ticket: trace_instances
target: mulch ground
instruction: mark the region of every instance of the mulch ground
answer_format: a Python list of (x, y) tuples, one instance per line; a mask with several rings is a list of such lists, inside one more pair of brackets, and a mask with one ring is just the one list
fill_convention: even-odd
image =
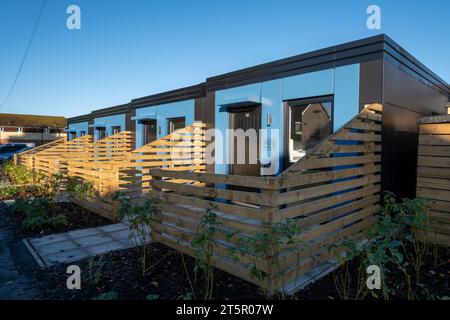
[[(116, 292), (119, 299), (145, 299), (149, 294), (154, 299), (177, 299), (202, 298), (201, 291), (193, 295), (187, 273), (191, 280), (193, 287), (200, 291), (202, 287), (201, 281), (195, 279), (194, 267), (195, 263), (194, 259), (184, 255), (184, 264), (181, 254), (160, 244), (153, 244), (149, 254), (149, 259), (147, 265), (151, 267), (146, 274), (142, 275), (142, 265), (135, 249), (129, 249), (103, 255), (101, 265), (97, 283), (92, 280), (95, 268), (90, 271), (89, 264), (101, 258), (95, 258), (86, 259), (77, 263), (82, 271), (82, 290), (67, 290), (66, 285), (67, 276), (66, 271), (67, 265), (61, 265), (50, 268), (37, 270), (34, 275), (36, 280), (44, 293), (44, 299), (94, 299), (103, 293)], [(450, 294), (449, 249), (439, 248), (436, 255), (430, 251), (424, 263), (420, 283), (412, 286), (417, 299), (446, 299)], [(213, 299), (264, 299), (262, 292), (254, 285), (216, 269)], [(284, 298), (291, 299), (332, 299), (336, 300), (341, 299), (335, 285), (333, 272), (305, 288), (294, 296)], [(388, 276), (387, 283), (391, 291), (389, 299), (407, 299), (406, 286), (402, 273), (393, 272)], [(356, 279), (356, 262), (350, 264), (348, 269), (352, 278)], [(355, 282), (350, 287), (348, 299), (354, 298)], [(375, 299), (370, 294), (367, 299)], [(381, 298), (380, 292), (375, 293)]]
[[(67, 276), (66, 270), (68, 263), (43, 269), (36, 267), (29, 271), (35, 283), (40, 290), (42, 299), (94, 299), (104, 293), (115, 292), (118, 299), (144, 299), (148, 297), (165, 300), (190, 299), (203, 299), (201, 289), (203, 285), (200, 276), (196, 277), (194, 270), (195, 260), (163, 245), (155, 243), (151, 245), (147, 260), (148, 271), (143, 275), (140, 256), (135, 248), (105, 254), (101, 256), (86, 259), (70, 264), (76, 264), (81, 267), (82, 288), (78, 290), (69, 290), (66, 286)], [(431, 247), (422, 266), (420, 282), (413, 281), (412, 288), (415, 299), (450, 299), (450, 248)], [(22, 223), (24, 216), (17, 214), (5, 214), (6, 219), (11, 223), (15, 238), (20, 239), (109, 224), (112, 222), (71, 203), (59, 203), (52, 214), (63, 213), (67, 216), (69, 224), (65, 226), (49, 227), (33, 230), (24, 229)], [(257, 286), (215, 268), (213, 299), (241, 300), (267, 299)], [(335, 280), (340, 269), (309, 285), (294, 296), (284, 297), (288, 299), (305, 300), (329, 299), (338, 300), (343, 298), (336, 289)], [(386, 283), (389, 290), (389, 299), (408, 299), (405, 276), (395, 268), (389, 268), (394, 270), (387, 275)], [(355, 299), (358, 261), (351, 261), (348, 266), (349, 276), (351, 280), (346, 298)], [(376, 289), (373, 293), (382, 299), (382, 293)], [(365, 299), (377, 299), (372, 295), (368, 295)]]
[(14, 225), (14, 233), (17, 238), (24, 238), (41, 236), (69, 231), (79, 229), (102, 226), (113, 223), (108, 219), (84, 209), (76, 204), (70, 203), (58, 203), (52, 208), (53, 212), (48, 213), (50, 216), (62, 213), (67, 217), (68, 223), (67, 225), (53, 226), (45, 226), (41, 228), (37, 228), (32, 230), (24, 228), (22, 224), (25, 217), (23, 214), (11, 213), (6, 210), (6, 219)]
[[(196, 281), (194, 272), (195, 260), (185, 254), (182, 259), (181, 253), (159, 244), (152, 244), (147, 263), (149, 269), (144, 276), (142, 272), (142, 264), (136, 249), (128, 249), (103, 255), (103, 266), (99, 283), (91, 281), (93, 272), (89, 272), (89, 264), (95, 258), (89, 258), (76, 263), (81, 268), (82, 276), (81, 290), (68, 290), (66, 286), (67, 275), (66, 270), (68, 264), (39, 270), (35, 272), (35, 277), (45, 295), (44, 299), (95, 299), (99, 294), (116, 291), (120, 299), (145, 299), (149, 295), (155, 295), (160, 299), (168, 299), (173, 300), (194, 298), (184, 266), (183, 259), (193, 286), (200, 288), (202, 282)], [(214, 297), (220, 299), (260, 299), (264, 298), (259, 292), (258, 288), (251, 284), (222, 271), (215, 269), (215, 287)], [(201, 292), (197, 292), (197, 298), (202, 298)], [(97, 256), (96, 261), (100, 261)]]
[[(412, 281), (411, 288), (415, 299), (421, 300), (450, 299), (450, 248), (432, 246), (429, 250), (423, 262), (419, 282)], [(358, 261), (351, 261), (348, 266), (344, 266), (338, 269), (316, 282), (310, 285), (296, 295), (300, 299), (344, 299), (343, 294), (340, 294), (336, 288), (335, 279), (339, 279), (339, 274), (347, 269), (350, 275), (349, 288), (346, 299), (355, 299), (356, 295)], [(407, 282), (403, 273), (394, 266), (387, 266), (390, 271), (386, 276), (386, 285), (389, 289), (388, 300), (408, 300), (408, 289)], [(365, 299), (384, 299), (381, 290), (374, 290), (367, 295), (366, 294)], [(414, 274), (411, 270), (410, 274)]]

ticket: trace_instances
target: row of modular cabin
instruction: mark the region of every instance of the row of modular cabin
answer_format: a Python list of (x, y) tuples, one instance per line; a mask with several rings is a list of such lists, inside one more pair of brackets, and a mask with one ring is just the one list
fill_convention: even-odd
[[(215, 129), (215, 139), (221, 134), (224, 142), (215, 144), (214, 163), (207, 166), (207, 171), (222, 174), (253, 175), (277, 175), (302, 156), (325, 137), (337, 130), (362, 110), (366, 104), (379, 103), (383, 105), (382, 145), (382, 189), (392, 191), (401, 196), (415, 196), (415, 186), (418, 132), (417, 119), (422, 116), (446, 113), (445, 105), (449, 102), (450, 90), (449, 85), (386, 35), (379, 35), (271, 62), (209, 78), (203, 83), (197, 85), (135, 99), (126, 104), (93, 111), (89, 114), (68, 119), (68, 135), (72, 138), (88, 133), (97, 140), (123, 130), (133, 131), (136, 148), (197, 121), (203, 121), (208, 129)], [(248, 162), (248, 155), (254, 145), (249, 138), (245, 143), (231, 143), (235, 138), (226, 131), (230, 129), (257, 130), (257, 162)], [(245, 149), (245, 161), (237, 163), (235, 148)]]

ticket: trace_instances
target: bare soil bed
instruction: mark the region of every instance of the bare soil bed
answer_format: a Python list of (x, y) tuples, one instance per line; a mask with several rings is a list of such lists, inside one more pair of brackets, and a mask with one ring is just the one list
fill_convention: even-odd
[(64, 214), (67, 219), (67, 225), (58, 225), (54, 226), (46, 225), (32, 229), (26, 228), (24, 227), (23, 222), (25, 218), (25, 213), (10, 212), (10, 210), (6, 209), (6, 218), (10, 223), (14, 225), (14, 233), (17, 238), (23, 238), (34, 237), (70, 231), (72, 230), (81, 229), (106, 225), (112, 223), (109, 219), (105, 218), (72, 203), (62, 202), (52, 206), (51, 210), (46, 213), (50, 217), (59, 214)]
[[(141, 263), (135, 249), (129, 249), (103, 255), (98, 282), (92, 281), (92, 259), (86, 259), (77, 263), (82, 269), (82, 290), (67, 290), (66, 285), (66, 265), (61, 265), (50, 268), (37, 270), (33, 276), (44, 293), (44, 299), (96, 299), (101, 295), (114, 299), (190, 299), (201, 298), (202, 283), (195, 279), (194, 268), (195, 264), (194, 259), (159, 244), (153, 244), (149, 253), (149, 259), (148, 266), (152, 266), (146, 274), (142, 275)], [(413, 285), (414, 294), (416, 299), (447, 299), (450, 295), (449, 248), (438, 248), (434, 253), (430, 250), (424, 263), (420, 283)], [(215, 268), (214, 299), (267, 299), (256, 286)], [(337, 300), (341, 298), (336, 289), (333, 272), (305, 288), (294, 296), (287, 296), (286, 299), (326, 300), (330, 299)], [(394, 272), (388, 275), (387, 283), (392, 290), (388, 299), (407, 299), (406, 285), (402, 274)], [(349, 266), (349, 273), (352, 278), (356, 278), (356, 262), (352, 262)], [(349, 298), (354, 297), (355, 283), (350, 286)], [(187, 274), (197, 292), (194, 295)], [(377, 299), (370, 294), (366, 299)], [(382, 299), (381, 292), (375, 293)]]

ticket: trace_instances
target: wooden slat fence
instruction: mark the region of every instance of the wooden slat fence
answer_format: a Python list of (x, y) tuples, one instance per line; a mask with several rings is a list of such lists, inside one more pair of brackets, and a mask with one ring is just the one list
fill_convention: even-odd
[(154, 141), (142, 147), (132, 151), (125, 161), (121, 162), (119, 168), (119, 186), (121, 190), (142, 193), (147, 192), (150, 187), (149, 183), (152, 178), (149, 174), (150, 170), (154, 168), (169, 168), (175, 171), (205, 172), (205, 124), (201, 122), (194, 122), (193, 124), (181, 129), (177, 130), (171, 134)]
[[(210, 209), (216, 212), (219, 232), (215, 233), (214, 254), (214, 264), (220, 268), (271, 291), (282, 289), (291, 292), (332, 267), (335, 253), (327, 250), (328, 245), (333, 244), (347, 236), (358, 241), (365, 239), (365, 232), (375, 221), (380, 208), (380, 171), (382, 106), (375, 104), (367, 107), (338, 131), (310, 151), (278, 177), (258, 177), (225, 175), (205, 173), (205, 139), (204, 124), (196, 123), (133, 151), (127, 147), (132, 135), (123, 134), (123, 141), (113, 136), (99, 143), (88, 143), (88, 151), (78, 150), (73, 158), (67, 159), (66, 174), (93, 182), (97, 194), (87, 201), (78, 199), (71, 199), (98, 213), (115, 218), (117, 208), (110, 198), (115, 191), (121, 190), (135, 197), (137, 202), (143, 202), (147, 198), (158, 198), (161, 211), (161, 221), (152, 232), (155, 240), (191, 255), (195, 255), (190, 244), (205, 212)], [(285, 224), (293, 220), (302, 230), (300, 243), (283, 245), (276, 268), (273, 263), (273, 257), (258, 258), (248, 253), (236, 254), (244, 240), (254, 239), (278, 224)], [(254, 278), (252, 271), (256, 268), (266, 275), (263, 279)]]
[(135, 150), (131, 151), (131, 133), (122, 133), (123, 142), (116, 136), (101, 140), (103, 143), (94, 143), (92, 157), (69, 161), (68, 175), (87, 181), (92, 181), (96, 193), (90, 199), (71, 199), (75, 202), (95, 212), (112, 219), (117, 219), (117, 209), (112, 199), (115, 192), (120, 190), (141, 193), (145, 192), (149, 187), (149, 182), (151, 178), (148, 174), (151, 168), (169, 167), (173, 170), (180, 170), (200, 172), (204, 171), (204, 124), (197, 122)]
[(93, 186), (93, 194), (84, 195), (83, 199), (74, 197), (70, 197), (71, 201), (78, 204), (103, 216), (114, 219), (113, 210), (112, 194), (116, 191), (118, 183), (117, 174), (117, 168), (120, 162), (124, 160), (131, 153), (133, 143), (131, 131), (123, 131), (119, 133), (97, 141), (89, 145), (89, 152), (82, 157), (75, 157), (68, 160), (67, 175), (72, 177), (77, 178), (81, 181), (90, 181)]
[[(160, 199), (161, 221), (153, 230), (154, 240), (194, 256), (191, 242), (207, 209), (212, 209), (217, 215), (217, 227), (220, 231), (215, 233), (214, 260), (216, 266), (271, 291), (282, 289), (290, 291), (306, 284), (318, 270), (324, 270), (332, 265), (335, 252), (329, 252), (326, 247), (345, 237), (363, 240), (365, 232), (375, 221), (380, 208), (380, 167), (382, 106), (371, 104), (336, 133), (328, 138), (278, 177), (252, 177), (178, 171), (167, 168), (150, 169), (148, 175), (153, 178), (148, 179), (151, 188), (145, 189), (147, 197)], [(259, 259), (247, 253), (235, 256), (243, 239), (250, 239), (272, 228), (276, 224), (285, 224), (290, 219), (302, 229), (300, 244), (283, 246), (276, 268), (271, 258)], [(264, 279), (255, 278), (251, 273), (256, 268), (267, 275)]]
[(24, 166), (29, 170), (34, 170), (34, 156), (39, 152), (46, 150), (55, 146), (63, 144), (66, 142), (66, 138), (62, 138), (47, 143), (29, 150), (24, 151), (14, 155), (14, 163), (20, 165)]
[(450, 246), (450, 116), (441, 116), (437, 119), (441, 123), (433, 123), (437, 117), (428, 117), (420, 119), (419, 130), (418, 162), (417, 175), (417, 186), (416, 195), (429, 200), (430, 208), (430, 225), (432, 231), (431, 237), (435, 239), (438, 244)]
[(33, 170), (48, 176), (50, 176), (58, 173), (63, 175), (67, 174), (68, 161), (71, 159), (87, 157), (90, 153), (90, 149), (92, 141), (92, 136), (86, 135), (63, 143), (59, 143), (51, 147), (41, 151), (36, 152), (33, 157), (34, 159)]

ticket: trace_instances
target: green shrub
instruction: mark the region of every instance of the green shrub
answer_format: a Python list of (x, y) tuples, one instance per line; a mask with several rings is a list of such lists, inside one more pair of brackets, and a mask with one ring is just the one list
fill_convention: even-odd
[(99, 256), (98, 258), (94, 256), (88, 260), (88, 279), (89, 283), (93, 286), (97, 286), (97, 285), (100, 281), (103, 275), (103, 270), (105, 263), (103, 260), (103, 256)]
[(66, 225), (69, 223), (66, 216), (62, 213), (55, 215), (48, 214), (52, 211), (52, 201), (47, 198), (43, 197), (38, 197), (40, 198), (28, 199), (18, 198), (8, 209), (9, 214), (21, 214), (25, 216), (24, 220), (22, 222), (23, 228), (33, 230), (48, 226), (51, 227), (57, 227)]
[(12, 214), (23, 214), (26, 212), (28, 204), (29, 204), (29, 201), (30, 200), (19, 197), (7, 208), (7, 211)]
[(143, 205), (134, 203), (131, 198), (120, 192), (116, 192), (113, 197), (113, 200), (119, 202), (118, 212), (120, 219), (124, 219), (128, 220), (130, 227), (130, 232), (129, 237), (133, 239), (137, 245), (136, 249), (137, 249), (142, 258), (142, 271), (144, 275), (147, 270), (146, 262), (147, 260), (147, 256), (151, 243), (151, 234), (152, 226), (159, 222), (159, 210), (156, 205), (157, 203), (157, 199), (147, 199)]
[(15, 186), (6, 186), (0, 188), (0, 198), (7, 199), (13, 198), (15, 196), (21, 192), (22, 192), (22, 188)]
[[(383, 298), (388, 299), (391, 290), (386, 282), (386, 278), (395, 268), (403, 274), (408, 288), (408, 298), (413, 299), (414, 297), (411, 286), (413, 278), (417, 284), (420, 280), (420, 271), (429, 245), (428, 228), (429, 219), (427, 202), (420, 198), (409, 199), (405, 198), (398, 201), (393, 193), (385, 192), (383, 198), (383, 205), (377, 222), (368, 233), (368, 241), (358, 247), (353, 239), (345, 238), (338, 244), (329, 246), (330, 249), (344, 248), (344, 253), (335, 256), (342, 267), (334, 273), (336, 286), (341, 298), (349, 298), (349, 288), (351, 280), (348, 274), (348, 262), (356, 258), (359, 259), (357, 292), (355, 298), (363, 298), (367, 293), (364, 280), (366, 268), (370, 265), (380, 266)], [(371, 291), (372, 296), (378, 297), (375, 292)], [(347, 269), (342, 270), (343, 266)]]
[(191, 246), (194, 251), (196, 260), (195, 261), (195, 266), (194, 270), (197, 275), (198, 270), (202, 273), (204, 282), (203, 294), (203, 298), (207, 300), (211, 299), (213, 294), (214, 282), (213, 254), (214, 246), (214, 236), (217, 229), (217, 214), (213, 211), (215, 207), (207, 208), (206, 212), (201, 219), (200, 225), (197, 230), (191, 243)]
[(110, 291), (101, 294), (96, 297), (95, 300), (118, 300), (119, 298), (119, 294), (115, 291)]
[(61, 213), (49, 218), (48, 219), (46, 223), (51, 226), (54, 227), (65, 226), (69, 224), (69, 222), (65, 214), (63, 214)]
[(32, 171), (28, 170), (26, 167), (19, 165), (14, 164), (12, 161), (8, 161), (8, 162), (1, 166), (1, 175), (9, 180), (10, 184), (15, 185), (20, 185), (31, 184), (35, 182), (35, 176)]
[[(269, 224), (264, 224), (261, 232), (258, 233), (251, 237), (242, 237), (237, 239), (235, 246), (229, 246), (229, 254), (232, 259), (238, 260), (240, 255), (242, 256), (247, 255), (253, 258), (253, 265), (250, 274), (251, 277), (260, 281), (267, 279), (269, 275), (259, 267), (265, 265), (268, 260), (274, 273), (273, 276), (278, 282), (282, 281), (283, 273), (280, 266), (280, 258), (282, 253), (288, 246), (292, 249), (291, 253), (296, 253), (297, 260), (299, 256), (298, 253), (306, 248), (306, 244), (301, 240), (300, 236), (302, 231), (295, 220), (289, 219), (281, 223)], [(285, 293), (281, 292), (273, 297), (283, 299), (285, 298)], [(272, 297), (266, 290), (262, 291), (266, 297)], [(231, 233), (227, 235), (228, 240), (232, 238), (235, 234)], [(296, 275), (295, 283), (297, 281), (298, 273)]]
[(94, 186), (92, 182), (90, 181), (83, 181), (75, 177), (67, 177), (66, 186), (66, 190), (69, 195), (76, 198), (83, 200), (88, 200), (94, 193)]

